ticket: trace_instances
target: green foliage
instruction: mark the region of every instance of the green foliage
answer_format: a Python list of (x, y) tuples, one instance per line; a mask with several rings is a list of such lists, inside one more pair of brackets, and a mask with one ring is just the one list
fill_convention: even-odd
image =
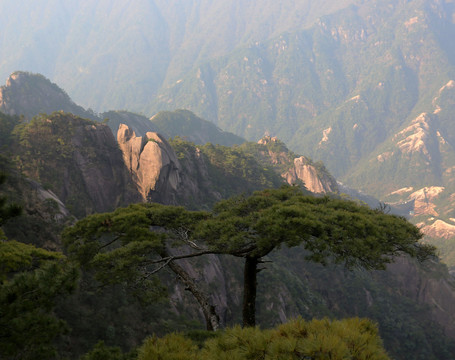
[[(19, 216), (22, 212), (22, 207), (16, 204), (12, 203), (8, 203), (8, 198), (5, 196), (1, 196), (0, 194), (0, 227), (4, 225), (9, 219)], [(6, 179), (6, 175), (4, 173), (0, 172), (0, 185), (4, 183)]]
[(274, 141), (269, 141), (265, 144), (261, 144), (253, 142), (246, 142), (240, 146), (243, 151), (251, 155), (266, 167), (272, 167), (281, 174), (287, 171), (294, 165), (293, 161), (298, 156), (291, 151), (288, 150), (284, 143), (279, 140)]
[(25, 271), (32, 270), (42, 265), (49, 260), (58, 260), (63, 258), (63, 254), (49, 251), (30, 245), (25, 244), (12, 240), (10, 241), (0, 241), (0, 252), (1, 256), (0, 271), (0, 281), (5, 281), (10, 274)]
[[(271, 168), (270, 164), (267, 165), (242, 146), (227, 147), (208, 143), (202, 147), (177, 137), (169, 141), (186, 172), (190, 173), (199, 185), (201, 196), (192, 202), (185, 199), (184, 204), (189, 208), (201, 209), (210, 208), (221, 198), (225, 198), (242, 193), (250, 194), (255, 190), (280, 186), (284, 181), (280, 175)], [(194, 168), (195, 163), (198, 167), (196, 172)]]
[(207, 158), (210, 164), (209, 171), (209, 175), (212, 179), (215, 189), (221, 193), (223, 198), (229, 197), (239, 193), (250, 193), (254, 190), (279, 186), (283, 181), (279, 175), (271, 169), (264, 167), (252, 156), (238, 147), (226, 147), (218, 145), (207, 144), (199, 148)]
[(62, 236), (64, 242), (71, 257), (75, 259), (85, 268), (96, 271), (96, 279), (106, 284), (128, 283), (145, 302), (163, 295), (163, 290), (156, 277), (152, 276), (160, 267), (162, 262), (161, 255), (165, 252), (166, 246), (176, 246), (185, 244), (185, 237), (180, 237), (181, 234), (188, 234), (198, 221), (206, 217), (207, 213), (186, 211), (181, 207), (168, 206), (157, 204), (135, 204), (125, 208), (120, 208), (111, 213), (91, 215), (65, 230)]
[[(20, 358), (25, 359), (46, 359), (54, 358), (56, 354), (54, 343), (55, 339), (63, 332), (67, 330), (64, 322), (55, 316), (53, 312), (57, 300), (67, 295), (74, 290), (78, 273), (76, 269), (63, 261), (47, 261), (37, 268), (18, 273), (2, 281), (0, 285), (0, 357), (8, 359)], [(22, 254), (16, 255), (14, 264), (8, 263), (12, 266), (9, 270), (17, 269), (21, 270), (30, 266), (28, 255), (21, 259), (16, 259)], [(45, 252), (32, 248), (27, 250), (36, 256), (38, 252), (47, 258), (51, 256)], [(11, 261), (11, 251), (5, 253), (0, 252), (2, 260)], [(12, 243), (14, 250), (18, 251), (18, 243)], [(22, 250), (27, 245), (21, 245)], [(57, 254), (56, 257), (62, 256)]]
[(9, 116), (4, 114), (0, 112), (0, 150), (7, 150), (8, 146), (10, 146), (12, 142), (12, 137), (11, 135), (14, 128), (14, 127), (20, 123), (20, 118), (13, 116)]
[[(60, 112), (55, 112), (50, 115), (42, 114), (36, 117), (29, 123), (18, 124), (13, 131), (15, 160), (19, 169), (25, 176), (38, 182), (55, 193), (74, 216), (82, 217), (97, 210), (102, 211), (112, 210), (117, 203), (123, 201), (130, 193), (129, 184), (120, 151), (113, 138), (100, 135), (107, 130), (106, 126), (71, 114)], [(101, 181), (101, 174), (108, 174), (112, 178), (106, 189), (100, 189), (96, 181)], [(113, 192), (117, 193), (114, 195), (106, 195)], [(102, 191), (103, 195), (95, 194)]]
[(124, 360), (133, 359), (133, 356), (129, 356), (123, 353), (119, 347), (112, 347), (106, 346), (104, 342), (100, 340), (94, 347), (91, 351), (80, 358), (80, 360)]
[(146, 339), (146, 340), (139, 350), (138, 360), (153, 360), (157, 359), (164, 360), (196, 360), (201, 358), (198, 355), (198, 347), (194, 345), (192, 341), (179, 334), (170, 334), (161, 339), (154, 337)]
[(139, 350), (139, 360), (158, 359), (167, 360), (190, 359), (230, 359), (234, 360), (253, 359), (277, 359), (344, 359), (381, 359), (385, 360), (389, 358), (383, 348), (378, 333), (377, 327), (369, 320), (357, 318), (333, 321), (326, 319), (307, 322), (299, 318), (271, 330), (261, 330), (257, 328), (242, 328), (238, 326), (224, 331), (212, 339), (207, 340), (201, 350), (189, 340), (180, 334), (171, 334), (159, 340), (155, 337), (147, 339)]
[(351, 201), (326, 197), (305, 196), (298, 188), (286, 186), (276, 190), (266, 190), (254, 193), (251, 197), (236, 197), (218, 202), (214, 210), (215, 217), (202, 223), (201, 234), (214, 246), (228, 252), (250, 247), (249, 256), (262, 257), (280, 245), (295, 246), (302, 243), (305, 249), (309, 251), (308, 260), (324, 263), (328, 260), (343, 263), (349, 267), (382, 268), (396, 256), (404, 253), (423, 259), (430, 256), (435, 252), (433, 247), (418, 243), (422, 235), (418, 229), (403, 218), (386, 214)]

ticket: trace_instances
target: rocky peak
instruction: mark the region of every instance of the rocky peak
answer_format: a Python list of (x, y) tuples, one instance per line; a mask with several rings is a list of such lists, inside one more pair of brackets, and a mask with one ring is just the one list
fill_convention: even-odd
[(270, 143), (278, 143), (279, 141), (277, 137), (274, 137), (268, 136), (267, 135), (258, 141), (258, 144), (262, 145), (266, 145)]
[(99, 120), (93, 112), (84, 110), (83, 108), (75, 104), (69, 97), (66, 92), (40, 74), (35, 74), (17, 71), (10, 75), (6, 82), (5, 86), (0, 87), (0, 111), (9, 115), (22, 115), (28, 120), (41, 113), (51, 113), (55, 111), (63, 111), (94, 120)]
[(290, 152), (283, 142), (282, 143), (277, 137), (265, 136), (257, 142), (268, 149), (268, 154), (264, 154), (272, 164), (281, 167), (281, 176), (291, 185), (299, 182), (303, 182), (308, 190), (314, 193), (321, 193), (336, 192), (338, 189), (335, 179), (330, 176), (323, 166), (316, 167), (310, 159), (303, 156), (298, 157), (294, 153)]
[(147, 132), (145, 136), (139, 137), (125, 124), (120, 124), (117, 136), (117, 141), (122, 152), (124, 161), (131, 174), (134, 181), (144, 201), (156, 200), (157, 196), (161, 202), (168, 202), (161, 198), (165, 194), (169, 194), (176, 191), (180, 183), (180, 171), (181, 167), (173, 149), (165, 139), (157, 133), (153, 132)]
[(303, 181), (306, 188), (310, 191), (314, 193), (322, 193), (337, 192), (337, 186), (335, 180), (328, 176), (325, 176), (319, 172), (317, 168), (313, 164), (308, 163), (308, 159), (303, 156), (294, 159), (294, 167), (290, 169), (287, 173), (283, 174), (283, 176), (289, 184), (296, 183), (297, 179)]

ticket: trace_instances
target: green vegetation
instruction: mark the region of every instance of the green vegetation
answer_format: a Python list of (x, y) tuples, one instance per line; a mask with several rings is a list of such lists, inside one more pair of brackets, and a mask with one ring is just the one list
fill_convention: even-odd
[[(42, 114), (34, 118), (28, 123), (19, 123), (12, 132), (13, 143), (10, 149), (14, 154), (14, 160), (19, 170), (24, 175), (40, 183), (46, 188), (52, 190), (61, 200), (74, 216), (81, 217), (96, 211), (113, 210), (118, 203), (122, 203), (128, 195), (134, 200), (133, 190), (128, 187), (127, 171), (123, 163), (121, 153), (113, 137), (108, 134), (106, 125), (63, 112), (56, 112), (49, 115)], [(104, 175), (111, 178), (109, 184), (103, 179)], [(111, 192), (111, 199), (106, 195)]]
[[(1, 242), (0, 261), (7, 266), (2, 266), (0, 289), (0, 357), (8, 359), (37, 359), (51, 359), (56, 357), (55, 340), (67, 330), (65, 322), (55, 316), (54, 310), (57, 302), (72, 292), (75, 288), (78, 271), (63, 260), (56, 260), (64, 256), (12, 241)], [(41, 264), (33, 266), (36, 261)]]
[(305, 195), (295, 187), (284, 187), (278, 190), (266, 190), (254, 193), (251, 197), (236, 197), (219, 202), (214, 208), (214, 216), (201, 223), (200, 237), (215, 249), (224, 253), (245, 258), (244, 277), (243, 326), (255, 326), (256, 308), (257, 273), (264, 256), (283, 245), (293, 247), (302, 244), (303, 248), (308, 251), (305, 260), (324, 264), (328, 261), (343, 263), (348, 267), (357, 267), (369, 269), (382, 269), (398, 255), (407, 254), (422, 260), (434, 255), (435, 249), (428, 245), (423, 245), (418, 242), (422, 235), (418, 229), (404, 219), (386, 214), (376, 210), (372, 210), (365, 206), (360, 206), (353, 202), (325, 197), (319, 198)]
[[(128, 352), (139, 346), (146, 335), (163, 336), (174, 331), (183, 331), (190, 340), (187, 346), (203, 348), (205, 335), (199, 330), (208, 325), (216, 328), (216, 315), (220, 316), (220, 328), (241, 323), (243, 271), (242, 264), (247, 256), (263, 262), (256, 270), (265, 269), (258, 274), (255, 322), (268, 329), (284, 321), (283, 317), (302, 315), (306, 319), (328, 317), (333, 320), (353, 316), (370, 317), (376, 322), (387, 349), (393, 357), (399, 360), (424, 355), (426, 359), (449, 359), (455, 348), (440, 326), (432, 321), (432, 307), (417, 304), (390, 272), (351, 272), (339, 266), (322, 267), (305, 259), (330, 263), (338, 260), (343, 264), (365, 266), (361, 258), (357, 264), (354, 258), (372, 250), (371, 267), (381, 266), (381, 254), (393, 244), (384, 237), (377, 245), (372, 238), (385, 231), (411, 235), (401, 249), (416, 255), (418, 248), (408, 247), (418, 236), (403, 220), (347, 202), (335, 199), (307, 197), (296, 188), (265, 190), (252, 194), (254, 190), (282, 185), (278, 170), (291, 164), (295, 156), (279, 141), (266, 145), (248, 143), (231, 148), (208, 144), (200, 147), (176, 137), (172, 142), (182, 166), (207, 166), (184, 174), (205, 183), (204, 190), (218, 192), (204, 205), (207, 210), (218, 198), (244, 194), (222, 202), (208, 212), (190, 211), (183, 208), (153, 204), (138, 204), (109, 213), (89, 216), (72, 229), (82, 232), (79, 238), (68, 230), (75, 241), (71, 253), (80, 260), (83, 270), (76, 290), (74, 281), (78, 271), (68, 264), (64, 256), (48, 249), (61, 249), (59, 232), (66, 221), (59, 205), (52, 197), (40, 198), (43, 188), (13, 172), (6, 180), (1, 194), (22, 205), (25, 214), (20, 217), (5, 216), (4, 230), (8, 238), (38, 245), (45, 250), (8, 239), (1, 247), (5, 277), (1, 290), (10, 295), (0, 306), (8, 322), (17, 322), (18, 330), (5, 334), (28, 344), (21, 354), (18, 347), (5, 347), (5, 358), (28, 357), (27, 349), (37, 348), (42, 357), (76, 358), (84, 353), (87, 358), (107, 357), (125, 359), (138, 357)], [(79, 138), (69, 135), (102, 126), (67, 114), (58, 113), (38, 118), (30, 124), (20, 124), (12, 134), (9, 158), (18, 160), (30, 158), (38, 166), (40, 156), (49, 161), (45, 166), (67, 166), (66, 150), (72, 155)], [(116, 151), (113, 146), (95, 150), (89, 140), (76, 149), (86, 156), (92, 169), (108, 162), (104, 151)], [(433, 271), (418, 266), (419, 275), (412, 274), (425, 283), (430, 277), (446, 282), (444, 269)], [(60, 150), (61, 157), (52, 158), (43, 144), (38, 144), (36, 153), (33, 135), (41, 136), (48, 145)], [(82, 204), (86, 204), (79, 188), (71, 187), (67, 193)], [(201, 303), (208, 304), (206, 325), (200, 315)], [(35, 171), (28, 161), (22, 162), (23, 172)], [(31, 313), (29, 299), (37, 304), (37, 313)], [(363, 242), (355, 241), (371, 231), (372, 237)], [(32, 287), (43, 301), (28, 296)], [(4, 169), (10, 172), (14, 164), (6, 161)], [(50, 191), (59, 182), (47, 181)], [(259, 347), (269, 343), (260, 335)], [(24, 149), (18, 149), (18, 139), (24, 140)], [(323, 164), (309, 162), (324, 171)], [(10, 304), (11, 297), (24, 300)], [(194, 254), (201, 255), (197, 258), (183, 258)], [(204, 203), (195, 201), (193, 209)], [(49, 176), (43, 169), (39, 176)], [(308, 232), (319, 237), (303, 236)], [(279, 162), (270, 165), (275, 156)], [(28, 338), (19, 337), (21, 330)], [(24, 156), (17, 159), (16, 151)], [(400, 231), (391, 225), (400, 225)]]
[(138, 360), (145, 360), (160, 359), (164, 360), (203, 359), (211, 360), (222, 359), (242, 360), (251, 359), (278, 360), (307, 359), (357, 359), (385, 360), (389, 359), (381, 343), (376, 326), (369, 320), (356, 318), (337, 321), (331, 321), (326, 319), (307, 322), (301, 319), (294, 320), (270, 330), (261, 330), (257, 328), (242, 328), (238, 326), (224, 331), (214, 338), (206, 341), (201, 349), (189, 339), (179, 334), (172, 334), (160, 339), (155, 337), (147, 339), (139, 350)]
[[(434, 254), (434, 247), (417, 243), (421, 236), (418, 229), (403, 219), (389, 215), (343, 200), (305, 196), (297, 187), (284, 187), (277, 190), (265, 190), (248, 197), (237, 197), (219, 202), (212, 213), (187, 211), (182, 208), (155, 204), (138, 204), (110, 213), (89, 216), (64, 232), (63, 237), (69, 253), (86, 269), (94, 271), (97, 279), (105, 284), (128, 283), (144, 303), (150, 302), (160, 294), (161, 288), (155, 274), (167, 266), (176, 274), (193, 295), (204, 313), (207, 329), (216, 331), (219, 327), (219, 318), (209, 297), (184, 268), (177, 264), (177, 260), (192, 258), (210, 254), (227, 254), (245, 259), (243, 301), (243, 326), (254, 326), (256, 322), (256, 296), (258, 267), (263, 257), (282, 245), (293, 247), (302, 244), (307, 251), (306, 260), (325, 264), (328, 260), (351, 267), (360, 267), (370, 269), (383, 269), (394, 257), (406, 253), (423, 261)], [(181, 249), (182, 255), (172, 255), (172, 248)]]
[(214, 203), (221, 198), (226, 198), (239, 194), (250, 194), (256, 190), (280, 186), (284, 181), (279, 174), (268, 165), (260, 160), (241, 146), (228, 147), (209, 143), (205, 145), (196, 145), (181, 138), (177, 137), (169, 141), (183, 169), (184, 174), (191, 177), (198, 186), (199, 195), (197, 199), (188, 199), (186, 192), (179, 196), (179, 203), (190, 209), (211, 209)]
[(213, 180), (215, 189), (221, 193), (223, 199), (242, 192), (246, 193), (250, 193), (254, 190), (263, 188), (276, 187), (283, 183), (283, 181), (276, 172), (269, 168), (264, 167), (252, 156), (240, 148), (219, 146), (219, 145), (206, 144), (200, 148), (202, 152), (207, 158), (209, 162), (209, 175)]
[[(0, 357), (7, 359), (50, 359), (55, 357), (56, 353), (54, 342), (66, 329), (65, 323), (53, 314), (57, 299), (65, 296), (74, 290), (78, 274), (77, 270), (65, 261), (63, 254), (51, 252), (12, 240), (8, 240), (0, 228)], [(9, 219), (20, 215), (21, 208), (14, 204), (6, 205), (6, 198), (1, 196), (0, 207), (0, 226), (4, 225)], [(4, 176), (0, 180), (3, 183)]]

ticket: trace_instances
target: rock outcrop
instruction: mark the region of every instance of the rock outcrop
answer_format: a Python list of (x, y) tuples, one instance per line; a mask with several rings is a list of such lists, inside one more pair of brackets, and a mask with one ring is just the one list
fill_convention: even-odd
[(316, 168), (316, 167), (308, 163), (308, 159), (303, 156), (294, 159), (294, 167), (290, 169), (287, 173), (283, 174), (283, 176), (289, 184), (294, 184), (297, 180), (301, 180), (304, 183), (306, 188), (310, 191), (314, 193), (325, 193), (336, 192), (337, 188), (336, 184), (330, 179), (321, 175)]
[(275, 137), (266, 136), (258, 141), (258, 145), (263, 145), (267, 150), (262, 150), (262, 157), (270, 162), (281, 172), (281, 176), (285, 179), (288, 184), (294, 184), (302, 182), (308, 190), (314, 193), (323, 193), (338, 192), (338, 186), (336, 181), (328, 172), (322, 164), (318, 168), (311, 160), (304, 156), (299, 157), (288, 150), (286, 146), (279, 140)]
[(135, 184), (144, 201), (158, 201), (166, 203), (174, 203), (172, 198), (177, 190), (181, 181), (180, 176), (180, 165), (173, 149), (163, 137), (157, 133), (151, 132), (147, 132), (145, 136), (139, 137), (127, 125), (121, 124), (117, 134), (117, 139), (119, 146), (122, 151), (125, 164), (129, 171)]
[(216, 191), (209, 175), (207, 161), (205, 157), (197, 146), (189, 146), (181, 155), (181, 159), (177, 158), (174, 150), (161, 134), (153, 132), (148, 132), (143, 136), (136, 136), (135, 132), (125, 124), (121, 124), (117, 133), (118, 144), (123, 154), (124, 162), (141, 196), (143, 201), (149, 201), (172, 205), (183, 205), (189, 208), (195, 209), (208, 206), (221, 199), (221, 195)]

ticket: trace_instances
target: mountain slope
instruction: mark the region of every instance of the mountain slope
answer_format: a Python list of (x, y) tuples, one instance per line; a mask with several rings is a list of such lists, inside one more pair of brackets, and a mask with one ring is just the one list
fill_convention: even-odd
[(163, 83), (173, 83), (195, 64), (213, 57), (226, 54), (238, 46), (257, 41), (263, 41), (282, 32), (309, 26), (320, 16), (351, 4), (353, 0), (326, 0), (317, 4), (309, 0), (296, 2), (289, 0), (280, 3), (270, 0), (262, 0), (251, 3), (221, 0), (207, 1), (141, 0), (126, 4), (120, 0), (94, 2), (86, 0), (65, 2), (46, 0), (38, 5), (31, 0), (25, 0), (19, 4), (9, 1), (0, 3), (0, 32), (10, 36), (0, 38), (0, 77), (5, 77), (14, 71), (21, 70), (41, 73), (64, 87), (76, 102), (99, 111), (115, 108), (142, 112)]
[(382, 1), (367, 1), (322, 18), (310, 29), (285, 33), (269, 41), (252, 44), (240, 48), (228, 55), (196, 67), (177, 83), (163, 89), (152, 108), (156, 110), (180, 107), (187, 108), (228, 130), (252, 140), (259, 138), (266, 134), (276, 135), (290, 145), (292, 149), (323, 161), (335, 176), (342, 177), (362, 157), (371, 152), (409, 118), (417, 116), (420, 108), (429, 103), (436, 92), (451, 79), (454, 69), (453, 52), (447, 37), (455, 33), (452, 21), (452, 7), (449, 2), (414, 0), (408, 2)]

